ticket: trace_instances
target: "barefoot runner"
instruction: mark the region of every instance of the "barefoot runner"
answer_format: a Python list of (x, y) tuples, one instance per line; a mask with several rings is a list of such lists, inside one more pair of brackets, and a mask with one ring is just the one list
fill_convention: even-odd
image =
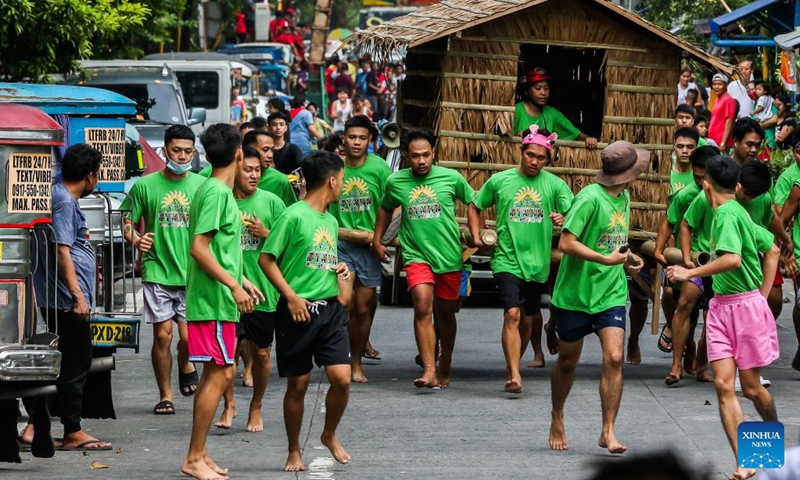
[(192, 431), (189, 449), (181, 470), (186, 475), (203, 480), (227, 479), (227, 469), (220, 468), (208, 455), (206, 441), (213, 418), (223, 393), (234, 375), (233, 358), (236, 340), (236, 325), (240, 313), (250, 312), (263, 296), (242, 274), (241, 219), (232, 191), (236, 174), (242, 160), (241, 137), (237, 128), (227, 124), (214, 124), (203, 133), (201, 140), (212, 167), (211, 177), (198, 188), (190, 215), (189, 231), (191, 246), (187, 272), (187, 295), (188, 347), (190, 361), (202, 362), (204, 366), (195, 396)]
[(493, 206), (497, 205), (497, 225), (498, 245), (492, 252), (491, 266), (504, 312), (503, 326), (501, 339), (507, 366), (507, 377), (504, 388), (508, 393), (521, 393), (520, 360), (523, 346), (527, 346), (531, 336), (534, 311), (539, 309), (551, 265), (551, 246), (554, 226), (561, 226), (573, 200), (573, 193), (564, 181), (543, 169), (552, 159), (553, 144), (557, 136), (546, 131), (540, 132), (538, 125), (533, 125), (523, 140), (519, 167), (494, 174), (484, 185), (469, 206), (469, 228), (476, 247), (482, 247), (479, 231), (482, 226), (481, 212)]
[(559, 250), (564, 253), (555, 286), (551, 309), (557, 320), (556, 328), (559, 336), (559, 356), (553, 371), (551, 383), (552, 413), (549, 443), (553, 450), (564, 450), (568, 449), (564, 421), (564, 406), (575, 376), (575, 369), (580, 357), (585, 336), (594, 332), (600, 338), (603, 354), (600, 393), (603, 427), (597, 444), (611, 453), (623, 453), (628, 449), (619, 443), (614, 432), (614, 425), (622, 394), (623, 374), (622, 370), (628, 288), (623, 265), (627, 263), (630, 272), (637, 273), (644, 263), (627, 249), (627, 242), (630, 211), (630, 194), (625, 190), (649, 165), (650, 153), (624, 141), (617, 141), (605, 148), (601, 154), (603, 168), (596, 178), (596, 183), (583, 188), (575, 198), (564, 224), (559, 243)]
[[(412, 129), (407, 132), (402, 146), (412, 167), (395, 172), (389, 178), (375, 227), (372, 247), (378, 258), (385, 262), (390, 261), (387, 249), (381, 242), (396, 207), (402, 207), (402, 219), (398, 237), (401, 245), (408, 285), (414, 305), (414, 327), (418, 350), (424, 370), (423, 375), (414, 381), (415, 387), (449, 387), (451, 363), (457, 328), (455, 313), (458, 307), (463, 265), (459, 226), (455, 217), (457, 199), (466, 204), (472, 201), (474, 192), (463, 176), (454, 170), (435, 166), (433, 153), (437, 138), (429, 129)], [(437, 334), (441, 344), (438, 372), (435, 363)], [(435, 329), (432, 319), (437, 323)]]
[[(739, 369), (744, 396), (753, 402), (756, 409), (764, 421), (778, 421), (773, 397), (759, 382), (761, 368), (770, 364), (779, 357), (777, 329), (766, 298), (773, 283), (771, 276), (778, 264), (779, 250), (773, 243), (773, 235), (753, 222), (742, 205), (735, 201), (735, 192), (741, 168), (729, 157), (717, 156), (708, 161), (703, 189), (714, 212), (710, 238), (713, 260), (706, 265), (691, 269), (678, 266), (668, 267), (668, 276), (673, 281), (681, 281), (712, 276), (715, 296), (710, 302), (707, 330), (708, 358), (713, 368), (722, 424), (736, 459), (738, 446), (738, 426), (744, 419), (741, 406), (733, 390), (737, 367)], [(731, 478), (739, 480), (753, 477), (757, 471), (737, 466)], [(765, 253), (763, 268), (759, 262), (759, 253)]]
[(337, 202), (343, 186), (344, 162), (332, 152), (318, 151), (309, 155), (302, 164), (307, 190), (306, 198), (287, 208), (274, 225), (263, 247), (258, 264), (281, 296), (276, 312), (276, 355), (279, 376), (288, 378), (283, 407), (289, 452), (285, 468), (287, 472), (306, 471), (301, 454), (300, 432), (302, 425), (305, 397), (314, 363), (324, 368), (330, 384), (326, 399), (325, 422), (320, 440), (330, 451), (334, 459), (343, 464), (349, 463), (350, 457), (339, 442), (335, 432), (348, 402), (351, 376), (350, 355), (346, 317), (338, 296), (341, 288), (349, 288), (350, 273), (345, 264), (338, 262), (337, 250), (338, 226), (336, 219), (326, 211), (331, 204)]
[[(367, 152), (371, 141), (378, 136), (378, 130), (367, 117), (361, 115), (350, 118), (345, 124), (343, 139), (346, 152), (344, 186), (338, 202), (331, 205), (330, 212), (337, 219), (339, 227), (365, 231), (373, 230), (388, 177), (391, 173), (389, 166), (383, 159)], [(368, 381), (362, 369), (362, 358), (366, 349), (377, 304), (376, 289), (382, 282), (382, 269), (380, 260), (372, 254), (369, 246), (340, 240), (338, 246), (339, 260), (345, 263), (355, 278), (354, 289), (350, 304), (345, 306), (349, 315), (348, 326), (351, 352), (352, 380), (357, 383), (364, 383)]]
[[(199, 375), (188, 359), (185, 291), (186, 279), (186, 265), (189, 254), (189, 219), (190, 207), (197, 189), (206, 179), (189, 171), (194, 151), (195, 133), (186, 125), (173, 125), (164, 134), (166, 162), (166, 169), (143, 177), (136, 181), (120, 208), (131, 213), (124, 220), (124, 234), (126, 241), (133, 243), (142, 255), (142, 285), (144, 300), (143, 314), (145, 321), (153, 326), (154, 337), (151, 358), (161, 401), (153, 409), (153, 414), (175, 414), (171, 388), (173, 323), (177, 324), (179, 339), (177, 345), (180, 392), (185, 396), (194, 395)], [(132, 227), (143, 218), (145, 225), (144, 235), (139, 235)]]

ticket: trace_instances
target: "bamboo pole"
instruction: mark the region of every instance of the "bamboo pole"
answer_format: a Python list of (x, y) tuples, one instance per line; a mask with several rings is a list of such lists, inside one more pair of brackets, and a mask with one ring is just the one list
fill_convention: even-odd
[[(487, 246), (495, 246), (497, 242), (497, 233), (492, 229), (480, 229), (479, 232), (479, 237), (482, 243)], [(462, 236), (467, 243), (468, 244), (473, 244), (473, 239), (471, 233), (467, 227), (461, 227), (460, 230)]]
[(675, 65), (669, 64), (652, 63), (636, 62), (629, 62), (614, 60), (608, 60), (606, 63), (607, 66), (629, 68), (642, 69), (665, 70), (670, 70), (670, 71), (675, 69)]
[(514, 76), (506, 76), (482, 74), (451, 72), (421, 71), (409, 71), (406, 76), (414, 76), (425, 77), (466, 79), (489, 80), (497, 81), (516, 82), (519, 80)]
[(652, 51), (647, 48), (628, 45), (580, 42), (530, 38), (520, 38), (492, 36), (464, 36), (455, 39), (470, 42), (484, 42), (488, 43), (492, 42), (525, 44), (540, 45), (550, 45), (568, 48), (585, 49), (616, 50), (620, 51), (644, 53), (649, 53)]
[[(503, 164), (470, 162), (463, 162), (438, 160), (437, 165), (449, 168), (478, 170), (495, 171), (502, 171), (510, 169), (517, 168), (518, 164)], [(545, 167), (544, 170), (557, 175), (595, 175), (602, 170), (597, 169), (585, 169), (565, 167)], [(641, 180), (656, 182), (670, 182), (670, 177), (666, 175), (661, 175), (645, 173), (639, 175), (638, 179)]]
[[(633, 144), (637, 148), (651, 150), (674, 150), (674, 145), (670, 144)], [(576, 141), (556, 140), (556, 147), (585, 148), (586, 148), (584, 141)], [(604, 148), (610, 144), (608, 143), (599, 142), (597, 145), (598, 150)]]
[[(668, 247), (664, 249), (664, 255), (668, 263), (672, 265), (683, 265), (683, 256), (681, 250), (676, 248)], [(691, 258), (692, 262), (699, 266), (707, 264), (710, 260), (710, 254), (706, 252), (691, 252)], [(639, 248), (640, 253), (653, 257), (655, 249), (655, 242), (651, 240), (643, 242)]]
[(456, 138), (476, 140), (482, 140), (509, 143), (521, 143), (522, 141), (521, 137), (504, 136), (478, 133), (454, 131), (448, 130), (440, 130), (437, 134), (441, 137)]
[(450, 108), (466, 110), (499, 112), (515, 112), (515, 107), (492, 105), (448, 102), (434, 102), (411, 99), (404, 99), (403, 102), (410, 105), (428, 108)]
[[(365, 231), (342, 228), (339, 228), (338, 236), (339, 240), (368, 245), (372, 243), (373, 237), (373, 231)], [(395, 239), (385, 245), (390, 246), (399, 247), (400, 243)]]
[(656, 87), (632, 85), (616, 84), (610, 84), (608, 87), (608, 91), (615, 92), (637, 93), (652, 94), (657, 94), (672, 95), (676, 94), (676, 89), (663, 87)]
[(477, 58), (518, 62), (520, 57), (512, 55), (493, 54), (453, 51), (444, 51), (432, 49), (417, 48), (413, 48), (408, 51), (413, 54), (432, 55), (438, 55), (442, 56), (447, 55), (455, 57)]
[(604, 123), (613, 124), (647, 125), (675, 126), (675, 119), (647, 117), (637, 117), (615, 116), (604, 116), (603, 121)]

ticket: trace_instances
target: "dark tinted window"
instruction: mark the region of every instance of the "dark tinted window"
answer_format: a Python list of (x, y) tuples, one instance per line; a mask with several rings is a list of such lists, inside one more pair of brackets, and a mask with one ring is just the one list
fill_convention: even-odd
[(118, 93), (136, 102), (137, 115), (144, 120), (152, 120), (156, 122), (168, 124), (185, 123), (185, 114), (180, 109), (176, 90), (174, 85), (157, 83), (149, 84), (106, 84), (92, 83), (91, 86), (95, 86)]
[(219, 98), (220, 82), (219, 75), (215, 72), (187, 72), (175, 71), (181, 85), (181, 87), (184, 99), (188, 108), (201, 107), (207, 109), (217, 109), (219, 106)]

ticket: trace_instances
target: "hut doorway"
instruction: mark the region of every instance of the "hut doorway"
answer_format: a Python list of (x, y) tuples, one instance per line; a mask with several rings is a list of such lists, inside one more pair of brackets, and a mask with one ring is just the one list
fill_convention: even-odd
[[(567, 48), (548, 45), (528, 45), (521, 45), (518, 75), (520, 79), (528, 70), (538, 67), (544, 68), (551, 77), (549, 104), (559, 110), (581, 131), (595, 138), (600, 138), (604, 111), (606, 81), (603, 69), (605, 50)], [(528, 96), (518, 83), (516, 95), (517, 103)]]

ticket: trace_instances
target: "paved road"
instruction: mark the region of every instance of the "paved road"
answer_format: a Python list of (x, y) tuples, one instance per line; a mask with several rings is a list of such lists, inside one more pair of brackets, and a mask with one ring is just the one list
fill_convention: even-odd
[[(308, 397), (304, 429), (304, 457), (311, 471), (295, 476), (300, 479), (543, 479), (576, 480), (588, 478), (593, 462), (614, 459), (596, 446), (600, 425), (600, 410), (597, 392), (600, 372), (600, 346), (594, 338), (588, 338), (566, 413), (570, 451), (553, 453), (548, 447), (550, 373), (554, 358), (548, 356), (546, 369), (523, 370), (525, 392), (518, 396), (503, 393), (504, 363), (499, 339), (501, 316), (498, 308), (465, 308), (459, 315), (459, 332), (451, 387), (446, 390), (418, 390), (410, 384), (420, 371), (412, 362), (415, 353), (410, 308), (379, 308), (372, 338), (384, 359), (365, 368), (371, 383), (353, 386), (349, 407), (338, 432), (354, 461), (346, 466), (335, 464), (319, 441), (324, 414), (324, 396), (327, 386), (320, 371), (316, 371)], [(149, 479), (182, 478), (179, 468), (189, 442), (192, 400), (178, 396), (175, 416), (155, 416), (150, 413), (157, 398), (147, 351), (153, 336), (147, 327), (142, 334), (143, 353), (119, 353), (113, 379), (118, 420), (87, 420), (84, 427), (100, 438), (114, 442), (115, 451), (88, 453), (58, 452), (53, 460), (35, 459), (24, 453), (22, 465), (0, 464), (0, 477), (38, 479)], [(644, 334), (643, 365), (625, 368), (625, 385), (617, 434), (632, 455), (670, 447), (692, 465), (711, 470), (713, 479), (725, 479), (734, 461), (718, 419), (716, 398), (712, 385), (686, 381), (676, 389), (663, 386), (669, 359), (655, 348), (656, 337)], [(250, 434), (244, 431), (249, 390), (237, 385), (236, 398), (242, 412), (231, 431), (212, 428), (208, 449), (220, 463), (231, 468), (233, 479), (293, 478), (294, 474), (282, 473), (286, 448), (280, 405), (286, 383), (274, 372), (265, 400), (266, 433)], [(797, 344), (792, 333), (788, 304), (778, 324), (783, 357), (767, 370), (781, 420), (786, 424), (787, 445), (797, 442), (800, 423), (800, 374), (788, 366)], [(90, 470), (90, 463), (95, 460), (109, 466), (106, 470)], [(759, 418), (749, 403), (744, 406), (747, 419)]]

